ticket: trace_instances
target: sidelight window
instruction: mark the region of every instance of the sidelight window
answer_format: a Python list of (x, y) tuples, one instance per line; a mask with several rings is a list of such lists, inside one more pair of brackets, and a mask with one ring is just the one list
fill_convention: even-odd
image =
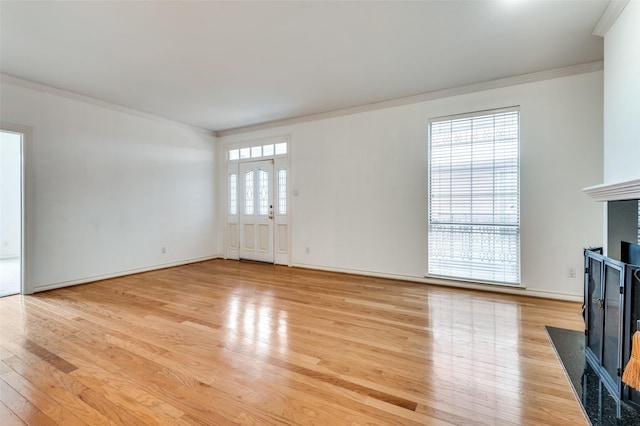
[(429, 121), (428, 250), (428, 275), (447, 278), (505, 284), (520, 284), (520, 205), (519, 182), (519, 112), (517, 108), (506, 109), (433, 119)]
[(287, 192), (286, 188), (287, 182), (287, 169), (279, 169), (278, 172), (278, 214), (283, 215), (287, 215)]
[(229, 215), (237, 215), (237, 175), (234, 173), (229, 175), (229, 192), (228, 190), (229, 198)]

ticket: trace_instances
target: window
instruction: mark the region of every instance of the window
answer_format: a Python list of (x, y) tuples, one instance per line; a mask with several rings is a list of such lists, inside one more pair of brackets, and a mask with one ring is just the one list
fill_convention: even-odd
[(287, 143), (285, 142), (281, 143), (279, 143), (275, 144), (275, 154), (278, 155), (286, 154), (287, 152)]
[(270, 157), (282, 155), (286, 155), (288, 148), (288, 142), (281, 142), (273, 144), (275, 143), (263, 145), (258, 145), (240, 148), (228, 149), (228, 157), (229, 161), (245, 160), (251, 158)]
[(429, 120), (429, 188), (428, 275), (466, 280), (520, 285), (519, 173), (519, 110), (513, 108), (508, 109)]
[(265, 145), (261, 148), (263, 148), (263, 155), (266, 156), (273, 156), (274, 154), (274, 145), (272, 144), (268, 144), (270, 145)]
[(237, 174), (230, 174), (229, 177), (229, 215), (237, 215)]
[(278, 214), (283, 215), (287, 215), (287, 193), (286, 189), (287, 179), (287, 169), (279, 169), (277, 177), (278, 177)]

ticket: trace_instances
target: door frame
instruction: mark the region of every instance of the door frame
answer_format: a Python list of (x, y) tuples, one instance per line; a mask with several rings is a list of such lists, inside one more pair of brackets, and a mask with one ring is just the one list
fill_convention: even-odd
[[(241, 163), (269, 160), (273, 160), (273, 178), (272, 182), (274, 210), (272, 237), (274, 264), (291, 266), (291, 244), (292, 238), (291, 215), (292, 211), (291, 204), (291, 188), (292, 176), (290, 164), (291, 152), (291, 139), (289, 134), (222, 144), (222, 156), (224, 160), (224, 172), (222, 176), (222, 193), (226, 201), (220, 205), (225, 209), (222, 215), (224, 219), (223, 246), (223, 259), (239, 259), (240, 247), (239, 210), (237, 215), (230, 215), (229, 176), (235, 172), (237, 178), (236, 193), (236, 207), (240, 209), (240, 180), (239, 169)], [(263, 145), (275, 144), (284, 142), (288, 145), (286, 154), (271, 155), (233, 160), (229, 160), (229, 151), (233, 150)], [(278, 203), (278, 171), (286, 169), (286, 215), (279, 214)], [(283, 240), (278, 234), (284, 226), (286, 236)], [(230, 235), (230, 225), (235, 225), (236, 229), (234, 235)], [(285, 245), (285, 251), (281, 249), (278, 245)], [(236, 248), (231, 248), (234, 241)]]
[(34, 293), (31, 272), (31, 263), (33, 251), (31, 231), (33, 229), (31, 210), (33, 204), (32, 200), (33, 186), (31, 159), (32, 145), (32, 128), (4, 122), (0, 122), (0, 129), (4, 132), (22, 134), (21, 155), (21, 258), (21, 273), (20, 294), (30, 294)]

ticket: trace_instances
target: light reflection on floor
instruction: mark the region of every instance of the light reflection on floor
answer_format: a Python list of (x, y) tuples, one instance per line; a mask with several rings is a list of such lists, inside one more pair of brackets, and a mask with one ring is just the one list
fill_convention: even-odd
[(17, 257), (0, 260), (0, 297), (20, 293), (20, 258)]
[(515, 423), (519, 420), (523, 404), (522, 386), (520, 372), (526, 371), (526, 366), (521, 365), (521, 358), (519, 354), (520, 335), (518, 327), (513, 325), (519, 323), (520, 313), (518, 304), (508, 301), (500, 302), (493, 299), (489, 304), (486, 298), (470, 295), (465, 298), (458, 294), (438, 294), (429, 297), (429, 326), (433, 340), (431, 355), (433, 362), (433, 372), (438, 383), (455, 383), (459, 388), (461, 394), (470, 394), (481, 395), (482, 403), (459, 408), (464, 411), (483, 412), (488, 415), (503, 411), (501, 407), (509, 407), (508, 413), (502, 413), (502, 418), (511, 417)]
[[(267, 293), (250, 298), (246, 293), (254, 290), (239, 289), (230, 296), (224, 328), (227, 332), (226, 337), (227, 346), (231, 351), (236, 350), (249, 353), (253, 356), (259, 357), (272, 356), (274, 351), (282, 355), (288, 353), (288, 312), (280, 310), (275, 310), (273, 306), (273, 297)], [(277, 330), (274, 334), (271, 330)]]

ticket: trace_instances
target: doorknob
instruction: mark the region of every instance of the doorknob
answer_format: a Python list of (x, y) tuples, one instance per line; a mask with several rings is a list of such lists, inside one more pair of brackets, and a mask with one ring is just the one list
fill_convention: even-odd
[(270, 205), (269, 218), (269, 219), (273, 219), (273, 207), (274, 206)]

